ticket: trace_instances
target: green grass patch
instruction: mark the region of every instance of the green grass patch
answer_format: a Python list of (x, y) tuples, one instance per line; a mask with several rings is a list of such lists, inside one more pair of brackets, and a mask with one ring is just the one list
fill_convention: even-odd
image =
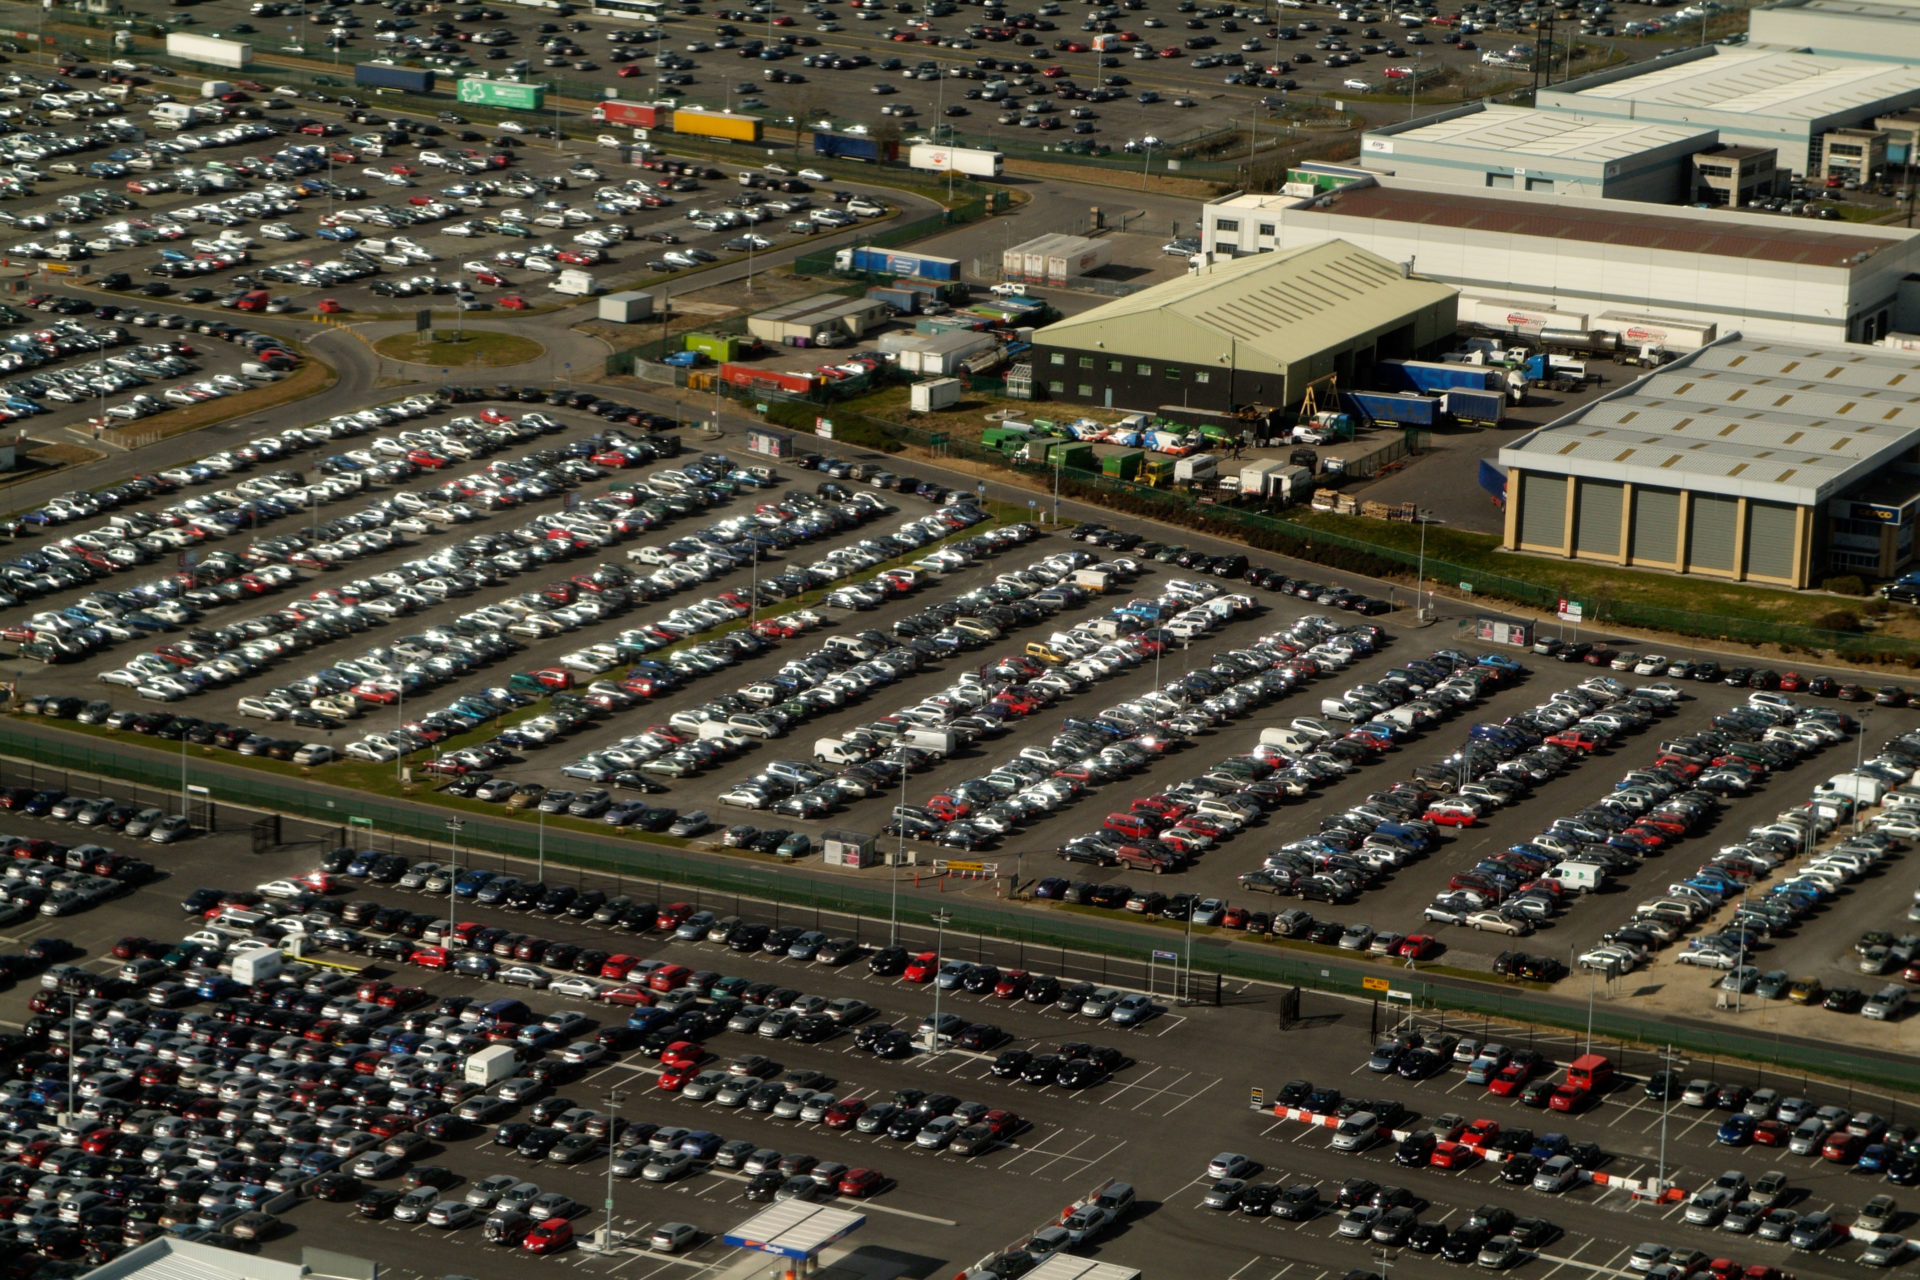
[(404, 333), (392, 335), (373, 343), (376, 354), (397, 361), (463, 368), (487, 368), (515, 366), (535, 360), (545, 354), (546, 348), (532, 338), (489, 330), (477, 329), (463, 332), (436, 330), (425, 333)]

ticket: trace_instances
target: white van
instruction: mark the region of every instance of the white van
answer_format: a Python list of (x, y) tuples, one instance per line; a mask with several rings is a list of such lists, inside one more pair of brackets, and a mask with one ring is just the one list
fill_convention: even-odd
[(1820, 785), (1817, 790), (1836, 792), (1853, 800), (1856, 804), (1869, 805), (1878, 804), (1888, 789), (1888, 785), (1880, 779), (1849, 773), (1835, 775)]
[(1312, 751), (1317, 742), (1309, 736), (1296, 730), (1288, 728), (1273, 727), (1262, 730), (1259, 739), (1261, 745), (1275, 747), (1290, 754), (1302, 754)]

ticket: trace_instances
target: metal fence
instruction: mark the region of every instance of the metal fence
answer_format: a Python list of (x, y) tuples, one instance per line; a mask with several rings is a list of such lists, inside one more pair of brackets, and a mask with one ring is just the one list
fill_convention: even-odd
[[(926, 892), (901, 893), (882, 876), (833, 873), (746, 856), (666, 847), (639, 838), (566, 831), (530, 815), (508, 817), (445, 804), (385, 799), (310, 780), (292, 786), (284, 776), (211, 760), (195, 751), (179, 753), (76, 734), (17, 716), (0, 721), (0, 780), (74, 787), (71, 774), (111, 778), (151, 789), (157, 797), (180, 795), (184, 787), (205, 787), (212, 811), (235, 805), (314, 823), (308, 838), (341, 840), (370, 828), (376, 842), (412, 841), (438, 858), (455, 852), (464, 864), (506, 857), (607, 876), (636, 893), (646, 884), (717, 907), (737, 900), (764, 903), (793, 923), (818, 915), (870, 941), (897, 935), (903, 942), (931, 942)], [(1172, 980), (1165, 953), (1191, 954), (1194, 992), (1207, 999), (1221, 977), (1363, 998), (1378, 994), (1363, 984), (1384, 977), (1413, 1007), (1579, 1030), (1591, 1021), (1596, 1034), (1629, 1044), (1670, 1044), (1696, 1054), (1771, 1064), (1777, 1068), (1912, 1088), (1911, 1065), (1900, 1055), (1811, 1043), (1740, 1028), (1598, 1008), (1590, 1015), (1581, 1003), (1450, 974), (1423, 973), (1363, 963), (1316, 947), (1209, 932), (1205, 935), (1124, 927), (1070, 908), (1043, 910), (955, 893), (936, 898), (951, 948), (1001, 962), (1057, 967), (1066, 973), (1139, 987)]]

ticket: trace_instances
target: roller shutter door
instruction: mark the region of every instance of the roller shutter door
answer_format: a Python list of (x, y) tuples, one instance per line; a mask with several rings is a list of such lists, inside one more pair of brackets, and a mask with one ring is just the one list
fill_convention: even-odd
[(1794, 576), (1794, 549), (1797, 508), (1786, 504), (1750, 501), (1747, 514), (1745, 571), (1750, 575), (1791, 580)]
[(1680, 496), (1676, 490), (1636, 489), (1633, 497), (1634, 505), (1631, 538), (1631, 554), (1634, 561), (1670, 564), (1675, 562), (1679, 526)]
[(1565, 548), (1566, 484), (1563, 477), (1522, 473), (1520, 524), (1520, 540), (1523, 544), (1556, 548)]
[(1707, 495), (1694, 495), (1688, 532), (1688, 567), (1731, 571), (1733, 565), (1738, 504), (1737, 499)]
[(1576, 530), (1576, 552), (1611, 557), (1619, 554), (1620, 526), (1624, 487), (1621, 483), (1582, 479), (1579, 484)]

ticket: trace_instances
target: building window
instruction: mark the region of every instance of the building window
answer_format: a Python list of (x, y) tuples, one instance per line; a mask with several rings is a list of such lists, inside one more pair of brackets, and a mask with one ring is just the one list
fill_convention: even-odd
[(1211, 370), (1201, 369), (1194, 372), (1194, 381), (1199, 384), (1210, 384)]
[(1107, 367), (1107, 372), (1115, 374), (1120, 374), (1124, 372), (1124, 363), (1121, 359), (1113, 358), (1109, 358), (1106, 363)]
[(1050, 381), (1047, 385), (1050, 393), (1055, 394), (1063, 394), (1065, 389), (1065, 384), (1061, 381)]
[(1089, 384), (1078, 384), (1076, 391), (1078, 396), (1083, 399), (1091, 399), (1093, 396), (1093, 387)]
[(1723, 164), (1700, 164), (1697, 171), (1703, 176), (1711, 178), (1732, 178), (1732, 166)]
[(1258, 224), (1258, 233), (1261, 237), (1272, 238), (1275, 234), (1275, 224)]
[(1174, 365), (1165, 366), (1164, 375), (1167, 381), (1179, 381), (1181, 378), (1181, 371)]
[(1220, 219), (1216, 221), (1215, 227), (1216, 233), (1227, 234), (1239, 234), (1239, 224), (1237, 220)]
[(1138, 362), (1135, 367), (1137, 376), (1150, 377), (1152, 372), (1151, 364), (1147, 362)]
[(1085, 370), (1093, 369), (1094, 359), (1091, 355), (1082, 355), (1078, 357), (1078, 368)]
[(1057, 351), (1050, 353), (1049, 359), (1051, 364), (1057, 366), (1064, 365), (1066, 358), (1064, 353)]

